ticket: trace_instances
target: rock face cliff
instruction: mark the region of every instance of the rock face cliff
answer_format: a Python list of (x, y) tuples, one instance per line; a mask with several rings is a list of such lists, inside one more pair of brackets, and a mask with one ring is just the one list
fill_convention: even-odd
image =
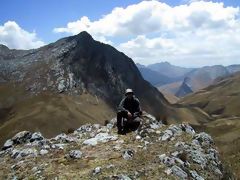
[(0, 179), (22, 179), (26, 178), (41, 179), (52, 179), (56, 178), (65, 179), (150, 179), (194, 179), (198, 180), (209, 179), (220, 179), (226, 177), (225, 171), (219, 158), (218, 152), (215, 148), (212, 138), (207, 133), (201, 133), (197, 134), (192, 127), (187, 124), (183, 124), (166, 126), (149, 114), (143, 113), (143, 124), (141, 128), (135, 132), (131, 132), (126, 135), (117, 135), (115, 125), (117, 119), (112, 119), (105, 127), (98, 124), (87, 124), (82, 126), (69, 134), (60, 134), (53, 138), (48, 139), (43, 137), (40, 132), (35, 132), (23, 131), (18, 133), (10, 139), (6, 141), (0, 153)]
[(11, 50), (4, 46), (0, 46), (0, 72), (1, 82), (11, 82), (11, 81), (23, 83), (27, 90), (35, 94), (41, 93), (43, 91), (50, 91), (71, 94), (80, 94), (87, 91), (104, 99), (114, 108), (119, 102), (126, 88), (132, 88), (137, 96), (143, 101), (143, 106), (151, 113), (156, 114), (160, 111), (164, 112), (167, 102), (162, 95), (156, 89), (143, 79), (133, 61), (128, 57), (111, 46), (96, 41), (86, 32), (82, 32), (75, 36), (64, 38), (56, 42), (38, 49), (25, 51), (21, 50)]

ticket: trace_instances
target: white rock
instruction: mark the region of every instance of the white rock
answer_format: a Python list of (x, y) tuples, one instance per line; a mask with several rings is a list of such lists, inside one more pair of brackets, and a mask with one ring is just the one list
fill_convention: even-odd
[(167, 175), (170, 175), (172, 172), (173, 171), (169, 168), (164, 171)]
[(105, 167), (108, 169), (116, 167), (112, 164), (110, 164)]
[(124, 150), (122, 156), (125, 160), (129, 160), (133, 158), (134, 154), (134, 151), (130, 149), (126, 150)]
[(30, 142), (43, 140), (44, 138), (40, 132), (34, 132), (31, 137), (30, 140)]
[(204, 178), (203, 178), (195, 171), (190, 171), (190, 173), (193, 179), (196, 180), (204, 180)]
[(98, 142), (97, 139), (93, 138), (89, 138), (91, 139), (88, 139), (84, 141), (83, 142), (84, 145), (95, 146), (99, 143)]
[(100, 133), (98, 134), (93, 138), (88, 139), (83, 142), (83, 144), (88, 145), (94, 146), (98, 144), (98, 142), (105, 142), (103, 143), (110, 141), (114, 141), (118, 139), (118, 137), (114, 135), (110, 135), (107, 133)]
[(101, 133), (106, 133), (110, 132), (109, 128), (106, 126), (102, 126), (101, 128), (97, 130), (97, 133), (103, 132)]
[(165, 134), (161, 135), (163, 136), (158, 139), (164, 141), (171, 139), (169, 138), (172, 138), (173, 134), (173, 132), (172, 131), (167, 129), (167, 131), (166, 129), (163, 133)]
[(14, 143), (13, 142), (11, 139), (8, 139), (4, 144), (2, 150), (5, 150), (12, 147)]
[(72, 137), (69, 136), (64, 133), (58, 135), (54, 138), (53, 139), (55, 140), (62, 143), (76, 142), (78, 140), (76, 138)]
[(26, 157), (37, 157), (38, 154), (36, 149), (32, 148), (25, 148), (27, 149), (17, 150), (19, 149), (14, 149), (12, 152), (11, 157), (15, 159)]
[(93, 175), (99, 174), (101, 171), (101, 167), (96, 167), (93, 171)]
[(175, 165), (171, 167), (172, 175), (173, 173), (176, 177), (177, 176), (182, 179), (187, 179), (188, 177), (187, 173), (184, 171), (179, 167)]
[(161, 124), (157, 123), (152, 123), (151, 125), (150, 123), (150, 128), (155, 129), (159, 129), (161, 126)]
[(169, 167), (173, 165), (175, 165), (175, 159), (167, 156), (163, 157), (165, 158), (161, 157), (162, 159), (162, 161), (161, 162), (167, 166)]
[(121, 146), (118, 144), (112, 148), (117, 151), (121, 150)]
[(66, 144), (52, 144), (51, 147), (53, 149), (58, 149), (63, 150), (65, 145)]
[(141, 136), (137, 135), (136, 138), (136, 140), (140, 140), (141, 138)]
[[(79, 127), (76, 131), (80, 133), (91, 132), (93, 130), (93, 126), (90, 124), (84, 124), (86, 125), (82, 125), (80, 128)], [(98, 129), (98, 128), (97, 127), (97, 129)]]
[(195, 130), (188, 124), (181, 124), (180, 126), (182, 127), (183, 131), (184, 131), (189, 134), (194, 135), (195, 134)]
[(166, 154), (162, 154), (157, 157), (159, 158), (161, 162), (163, 161), (166, 156), (167, 158)]
[(29, 141), (29, 140), (31, 137), (32, 133), (28, 131), (24, 131), (17, 133), (12, 139), (12, 140), (14, 143), (15, 144), (19, 144), (24, 143), (28, 141)]
[(198, 150), (189, 150), (190, 156), (194, 162), (199, 163), (197, 164), (201, 165), (202, 168), (206, 167), (207, 161), (207, 160), (204, 153)]
[(204, 146), (208, 146), (213, 143), (213, 138), (212, 140), (211, 136), (204, 132), (197, 134), (194, 136), (194, 139), (198, 140), (201, 145)]
[(169, 125), (171, 126), (167, 129), (170, 130), (171, 130), (174, 136), (177, 135), (178, 135), (178, 136), (182, 134), (182, 128), (176, 125)]
[(66, 80), (62, 79), (58, 82), (58, 87), (57, 88), (60, 93), (64, 91), (66, 87), (65, 86), (65, 81)]
[(49, 151), (45, 149), (41, 149), (39, 153), (40, 155), (44, 155), (48, 153)]
[(73, 158), (74, 159), (78, 159), (82, 157), (82, 152), (79, 150), (71, 150), (69, 153), (69, 157)]

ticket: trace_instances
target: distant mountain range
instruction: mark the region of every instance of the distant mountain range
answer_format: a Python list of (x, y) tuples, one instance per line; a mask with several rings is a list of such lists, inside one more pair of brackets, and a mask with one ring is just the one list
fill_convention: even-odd
[[(240, 65), (234, 65), (226, 66), (219, 65), (211, 66), (207, 66), (200, 68), (185, 68), (172, 65), (167, 62), (161, 62), (163, 63), (158, 63), (145, 66), (138, 64), (136, 64), (145, 79), (158, 88), (161, 92), (174, 95), (178, 97), (182, 97), (211, 85), (214, 81), (216, 79), (220, 77), (224, 77), (236, 72), (240, 70)], [(187, 83), (185, 82), (187, 78)]]

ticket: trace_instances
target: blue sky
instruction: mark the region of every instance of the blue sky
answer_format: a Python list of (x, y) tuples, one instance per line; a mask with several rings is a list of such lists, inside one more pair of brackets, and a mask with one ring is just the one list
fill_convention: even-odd
[[(56, 40), (64, 35), (52, 33), (52, 29), (59, 26), (63, 26), (70, 21), (76, 20), (83, 16), (88, 16), (92, 20), (98, 19), (102, 16), (111, 12), (113, 8), (118, 7), (126, 7), (129, 5), (141, 2), (141, 0), (90, 0), (92, 1), (86, 0), (26, 0), (1, 0), (1, 4), (0, 9), (1, 9), (0, 24), (1, 25), (10, 20), (15, 21), (24, 29), (31, 32), (35, 31), (41, 39), (45, 42), (51, 42)], [(163, 2), (173, 6), (184, 4), (184, 0), (163, 0), (160, 2)], [(240, 0), (227, 0), (225, 1), (214, 1), (217, 2), (224, 2), (225, 5), (240, 6)]]
[[(129, 56), (136, 62), (144, 64), (149, 64), (164, 61), (168, 61), (173, 64), (185, 66), (198, 66), (220, 64), (226, 65), (240, 63), (240, 55), (236, 46), (240, 45), (240, 38), (232, 36), (240, 31), (240, 14), (239, 12), (240, 0), (228, 0), (224, 1), (220, 0), (212, 1), (186, 0), (141, 1), (133, 0), (94, 0), (90, 1), (76, 0), (33, 0), (2, 0), (0, 7), (0, 43), (4, 44), (11, 48), (22, 49), (36, 48), (54, 41), (62, 37), (76, 34), (83, 30), (87, 30), (94, 38), (105, 43), (109, 43)], [(120, 10), (113, 10), (118, 7)]]

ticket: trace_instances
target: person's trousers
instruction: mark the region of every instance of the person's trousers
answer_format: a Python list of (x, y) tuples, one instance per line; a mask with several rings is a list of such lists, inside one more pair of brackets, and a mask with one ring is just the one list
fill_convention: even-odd
[(130, 130), (133, 131), (137, 130), (141, 123), (141, 121), (139, 117), (137, 117), (129, 119), (128, 116), (127, 112), (123, 111), (121, 111), (117, 113), (117, 125), (118, 131), (126, 131)]

